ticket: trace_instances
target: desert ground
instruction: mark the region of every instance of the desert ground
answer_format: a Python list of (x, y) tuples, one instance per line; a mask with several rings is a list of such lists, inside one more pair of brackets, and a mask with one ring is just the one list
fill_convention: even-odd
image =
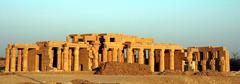
[(25, 73), (3, 74), (3, 72), (0, 76), (0, 84), (82, 84), (80, 83), (73, 83), (70, 81), (75, 80), (86, 80), (91, 81), (86, 84), (90, 83), (105, 84), (240, 84), (240, 76), (197, 76), (177, 75), (94, 75), (93, 72), (73, 72), (59, 73), (53, 72), (55, 73), (47, 72), (41, 72), (39, 73)]

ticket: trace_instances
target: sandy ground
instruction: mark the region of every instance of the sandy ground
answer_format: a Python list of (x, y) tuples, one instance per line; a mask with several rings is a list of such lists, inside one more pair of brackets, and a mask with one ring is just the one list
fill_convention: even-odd
[(51, 82), (49, 81), (60, 82), (64, 84), (71, 84), (69, 81), (76, 79), (81, 79), (88, 80), (92, 82), (99, 83), (111, 83), (130, 84), (176, 84), (240, 84), (240, 76), (191, 76), (171, 75), (153, 75), (139, 76), (123, 75), (125, 76), (117, 75), (119, 76), (113, 75), (95, 75), (83, 73), (16, 73), (18, 74), (6, 75), (0, 75), (0, 84), (17, 84), (27, 82), (31, 82), (35, 84), (46, 83)]

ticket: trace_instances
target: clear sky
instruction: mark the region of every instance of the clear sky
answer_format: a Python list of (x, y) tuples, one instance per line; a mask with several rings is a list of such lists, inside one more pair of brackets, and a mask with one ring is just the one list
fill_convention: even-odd
[(240, 10), (240, 0), (0, 0), (0, 55), (5, 56), (5, 50), (4, 50), (9, 42), (20, 43), (35, 43), (36, 41), (47, 40), (60, 40), (64, 41), (66, 35), (74, 33), (121, 33), (154, 38), (157, 43), (175, 43), (183, 45), (185, 47), (197, 45), (198, 46), (204, 46), (213, 45), (226, 46), (231, 52), (236, 51), (240, 51)]

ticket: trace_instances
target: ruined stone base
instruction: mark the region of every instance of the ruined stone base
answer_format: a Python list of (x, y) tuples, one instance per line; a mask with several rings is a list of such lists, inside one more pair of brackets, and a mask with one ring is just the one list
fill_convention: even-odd
[(96, 70), (96, 74), (105, 75), (150, 75), (152, 74), (149, 66), (148, 65), (133, 63), (132, 64), (126, 63), (109, 62), (108, 62), (101, 64), (99, 68)]

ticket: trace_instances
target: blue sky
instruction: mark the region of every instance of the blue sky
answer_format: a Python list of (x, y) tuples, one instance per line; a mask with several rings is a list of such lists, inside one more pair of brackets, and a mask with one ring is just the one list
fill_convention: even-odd
[(142, 37), (150, 37), (155, 39), (157, 43), (175, 43), (183, 45), (184, 47), (193, 46), (206, 46), (210, 45), (217, 46), (226, 46), (231, 52), (236, 51), (240, 52), (240, 41), (239, 37), (240, 27), (240, 0), (167, 0), (0, 0), (0, 55), (4, 57), (7, 43), (11, 42), (18, 43), (35, 43), (36, 41), (47, 40), (60, 40), (64, 41), (66, 35), (74, 33), (121, 33), (141, 36)]

